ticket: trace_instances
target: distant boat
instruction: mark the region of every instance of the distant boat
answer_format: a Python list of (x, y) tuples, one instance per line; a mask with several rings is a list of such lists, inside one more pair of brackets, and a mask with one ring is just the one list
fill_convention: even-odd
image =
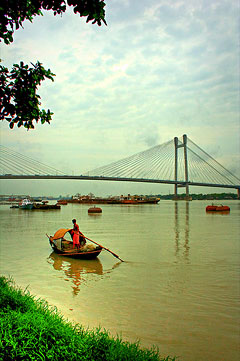
[(207, 206), (206, 208), (206, 212), (228, 212), (230, 211), (230, 207), (228, 206), (218, 205), (220, 206), (216, 205), (212, 205), (214, 204)]
[(144, 196), (132, 195), (132, 197), (129, 193), (128, 196), (122, 196), (118, 199), (113, 199), (107, 202), (109, 204), (124, 204), (128, 205), (135, 204), (157, 204), (160, 200), (160, 198), (154, 197), (148, 197)]
[(42, 203), (38, 204), (34, 203), (33, 208), (31, 209), (36, 210), (48, 210), (57, 209), (61, 209), (61, 206), (58, 204), (47, 204), (47, 203), (43, 201)]
[(120, 197), (115, 197), (101, 198), (88, 195), (89, 196), (81, 196), (77, 198), (73, 198), (68, 200), (67, 202), (69, 203), (98, 204), (157, 204), (160, 200), (160, 198), (154, 197), (140, 196), (127, 194), (129, 195), (125, 196), (121, 195)]
[(67, 203), (67, 200), (61, 199), (57, 201), (57, 204), (62, 205), (67, 205), (68, 201)]
[(32, 202), (28, 199), (24, 199), (19, 205), (19, 208), (22, 209), (29, 210), (33, 209), (34, 203)]
[(33, 202), (42, 202), (42, 198), (35, 198), (34, 197)]

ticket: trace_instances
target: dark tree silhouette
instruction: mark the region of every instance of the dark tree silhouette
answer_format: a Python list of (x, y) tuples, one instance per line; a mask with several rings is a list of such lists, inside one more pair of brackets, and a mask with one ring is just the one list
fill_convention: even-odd
[[(39, 61), (31, 67), (20, 61), (20, 65), (14, 64), (12, 70), (0, 65), (0, 120), (8, 120), (11, 130), (16, 123), (18, 127), (23, 126), (29, 130), (34, 128), (34, 121), (38, 122), (40, 120), (42, 124), (46, 122), (50, 123), (53, 113), (48, 109), (47, 111), (39, 109), (40, 101), (40, 97), (36, 92), (38, 87), (45, 78), (53, 80), (54, 75), (50, 69), (46, 70)], [(33, 21), (34, 16), (43, 15), (42, 10), (52, 10), (55, 15), (61, 15), (67, 10), (67, 5), (73, 8), (73, 12), (81, 17), (87, 17), (86, 22), (90, 21), (94, 24), (97, 23), (100, 27), (102, 23), (106, 24), (104, 7), (105, 3), (101, 0), (1, 0), (0, 9), (0, 41), (4, 41), (7, 45), (12, 43), (14, 31), (22, 27), (25, 20)]]

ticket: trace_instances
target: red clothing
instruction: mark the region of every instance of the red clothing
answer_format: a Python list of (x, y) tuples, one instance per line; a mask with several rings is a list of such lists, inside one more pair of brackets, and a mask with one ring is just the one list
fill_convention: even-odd
[(73, 248), (74, 248), (76, 244), (77, 247), (78, 248), (86, 243), (86, 241), (84, 235), (79, 231), (79, 227), (77, 223), (75, 223), (73, 229), (69, 230), (69, 232), (72, 238), (73, 242)]
[(75, 233), (73, 235), (73, 247), (74, 249), (75, 245), (80, 245), (79, 238), (79, 234)]
[(79, 238), (80, 233), (79, 231), (79, 227), (77, 223), (75, 223), (73, 228), (72, 237), (73, 243), (73, 247), (74, 249), (75, 245), (79, 246), (80, 245)]
[(74, 226), (74, 228), (73, 228), (75, 232), (79, 232), (79, 227), (77, 223), (75, 223)]

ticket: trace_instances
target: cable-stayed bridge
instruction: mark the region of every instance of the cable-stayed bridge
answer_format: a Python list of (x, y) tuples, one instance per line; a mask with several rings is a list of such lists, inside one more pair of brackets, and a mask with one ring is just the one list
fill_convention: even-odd
[(237, 189), (239, 196), (240, 188), (240, 179), (228, 170), (191, 140), (185, 134), (181, 140), (176, 137), (174, 139), (123, 159), (101, 167), (80, 175), (68, 175), (61, 171), (39, 162), (19, 153), (14, 152), (6, 147), (0, 145), (0, 179), (65, 179), (111, 181), (142, 182), (149, 183), (170, 184), (174, 185), (175, 191), (175, 196), (177, 197), (179, 187), (185, 187), (187, 198), (189, 194), (189, 187), (193, 186), (216, 187), (220, 188)]

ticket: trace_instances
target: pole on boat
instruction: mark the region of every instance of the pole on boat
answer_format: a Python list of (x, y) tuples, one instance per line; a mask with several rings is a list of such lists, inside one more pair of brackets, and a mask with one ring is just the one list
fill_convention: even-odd
[(85, 236), (84, 237), (84, 238), (92, 242), (101, 247), (112, 254), (113, 256), (117, 258), (122, 262), (124, 262), (119, 256), (110, 250), (106, 248), (94, 241)]

